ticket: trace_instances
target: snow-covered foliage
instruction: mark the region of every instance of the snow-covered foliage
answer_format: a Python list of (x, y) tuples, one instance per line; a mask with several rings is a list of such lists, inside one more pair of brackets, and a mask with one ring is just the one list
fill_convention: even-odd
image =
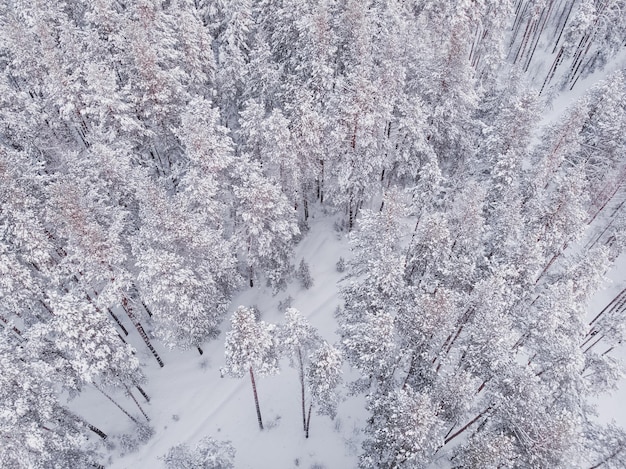
[(234, 469), (234, 464), (235, 450), (229, 442), (219, 442), (210, 437), (205, 437), (192, 449), (186, 444), (180, 444), (171, 448), (162, 459), (168, 469)]
[(276, 336), (275, 331), (276, 327), (263, 321), (258, 321), (252, 309), (241, 306), (233, 314), (231, 321), (231, 330), (226, 334), (225, 351), (225, 365), (221, 370), (221, 374), (236, 377), (242, 377), (252, 369), (262, 375), (269, 375), (277, 373), (279, 369)]
[[(255, 376), (276, 375), (285, 355), (300, 376), (300, 408), (278, 412), (276, 402), (268, 405), (270, 431), (300, 412), (307, 438), (312, 410), (330, 416), (319, 425), (333, 425), (362, 467), (620, 467), (624, 459), (624, 431), (594, 422), (591, 400), (616, 387), (622, 372), (615, 353), (626, 338), (626, 291), (621, 287), (598, 309), (594, 296), (626, 249), (626, 81), (624, 69), (625, 0), (494, 0), (445, 2), (438, 0), (194, 0), (0, 1), (0, 461), (8, 467), (89, 467), (138, 449), (154, 432), (125, 407), (132, 401), (147, 420), (162, 418), (163, 399), (151, 401), (146, 374), (162, 384), (145, 357), (153, 355), (161, 371), (182, 366), (185, 349), (199, 350), (210, 391), (218, 374), (251, 378), (259, 426), (263, 429)], [(204, 428), (186, 432), (157, 451), (171, 467), (232, 467), (233, 450)], [(135, 425), (129, 433), (125, 423), (91, 422), (92, 412), (104, 403), (125, 414)], [(333, 239), (311, 241), (308, 229), (322, 224)], [(330, 259), (317, 254), (325, 243), (337, 248)], [(93, 438), (105, 439), (109, 442), (99, 457)], [(269, 316), (277, 307), (286, 314), (282, 324)], [(194, 450), (182, 440), (206, 436)], [(344, 401), (355, 420), (341, 419)], [(287, 402), (295, 385), (277, 393)], [(152, 408), (136, 399), (137, 390)]]

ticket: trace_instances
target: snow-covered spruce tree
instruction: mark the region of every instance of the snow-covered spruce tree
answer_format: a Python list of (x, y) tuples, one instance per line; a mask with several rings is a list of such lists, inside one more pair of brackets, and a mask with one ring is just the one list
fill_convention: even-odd
[(241, 305), (233, 314), (231, 321), (231, 330), (226, 334), (225, 349), (225, 355), (226, 365), (219, 371), (224, 375), (240, 378), (249, 373), (252, 386), (259, 428), (263, 431), (263, 425), (256, 385), (254, 372), (262, 376), (278, 373), (279, 369), (275, 326), (256, 319), (254, 311)]
[(210, 437), (205, 437), (192, 449), (186, 444), (180, 444), (170, 448), (166, 455), (161, 458), (168, 469), (234, 469), (234, 464), (235, 450), (230, 442), (220, 442)]
[(299, 280), (302, 287), (308, 290), (313, 286), (313, 279), (311, 275), (308, 263), (306, 263), (304, 259), (302, 259), (295, 273), (296, 278)]

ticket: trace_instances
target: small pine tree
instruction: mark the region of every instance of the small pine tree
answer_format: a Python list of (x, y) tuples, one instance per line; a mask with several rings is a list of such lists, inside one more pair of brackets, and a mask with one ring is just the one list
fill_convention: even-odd
[(296, 277), (300, 282), (302, 287), (308, 290), (313, 286), (313, 280), (311, 276), (309, 267), (308, 263), (306, 263), (304, 259), (302, 259), (296, 272)]
[(309, 367), (307, 361), (311, 351), (318, 347), (321, 340), (317, 332), (300, 312), (294, 308), (288, 308), (285, 313), (285, 323), (280, 330), (280, 342), (283, 352), (289, 355), (292, 367), (297, 368), (300, 380), (301, 394), (301, 406), (303, 426), (303, 430), (307, 433), (307, 424), (305, 395), (306, 391), (305, 374), (305, 366)]
[(340, 273), (342, 273), (345, 271), (346, 267), (346, 263), (344, 258), (342, 257), (341, 256), (336, 264), (336, 271)]

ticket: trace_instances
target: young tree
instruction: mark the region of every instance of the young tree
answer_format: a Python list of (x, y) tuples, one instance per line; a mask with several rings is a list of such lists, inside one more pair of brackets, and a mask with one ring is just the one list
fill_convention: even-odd
[(276, 346), (275, 326), (257, 320), (252, 309), (241, 306), (233, 314), (231, 321), (231, 330), (226, 334), (225, 349), (225, 355), (226, 365), (219, 371), (224, 375), (240, 378), (249, 373), (252, 386), (259, 428), (263, 431), (263, 425), (256, 385), (254, 370), (261, 376), (276, 374), (279, 370), (278, 357)]
[(303, 426), (303, 430), (307, 433), (306, 400), (306, 392), (305, 369), (308, 365), (309, 358), (312, 352), (318, 345), (321, 340), (317, 332), (300, 312), (294, 308), (288, 308), (285, 312), (285, 323), (280, 328), (278, 332), (279, 336), (279, 342), (283, 351), (289, 354), (290, 360), (292, 366), (297, 366), (299, 376), (301, 391), (301, 406)]
[(341, 371), (342, 361), (341, 356), (338, 350), (324, 341), (309, 357), (309, 363), (306, 371), (307, 385), (311, 398), (305, 428), (305, 435), (308, 439), (310, 432), (310, 426), (311, 410), (315, 403), (318, 414), (323, 415), (327, 415), (334, 419), (336, 413), (336, 409), (339, 402), (339, 395), (338, 388), (342, 385)]

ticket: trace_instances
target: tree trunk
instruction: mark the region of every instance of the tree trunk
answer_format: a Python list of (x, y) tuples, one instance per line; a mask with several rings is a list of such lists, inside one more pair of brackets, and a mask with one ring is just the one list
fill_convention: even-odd
[(135, 418), (119, 404), (108, 394), (96, 384), (92, 383), (95, 388), (99, 391), (111, 402), (119, 409), (130, 419), (134, 422), (134, 423), (139, 424), (139, 423), (136, 418)]
[(108, 438), (108, 435), (106, 434), (101, 430), (95, 426), (86, 421), (81, 417), (77, 415), (73, 414), (73, 418), (93, 432), (100, 436), (103, 440)]
[(87, 424), (88, 429), (95, 433), (99, 436), (104, 440), (108, 438), (108, 435), (106, 434), (101, 430), (93, 425), (89, 424)]
[(161, 367), (165, 366), (160, 357), (152, 345), (148, 337), (140, 323), (136, 318), (129, 303), (127, 298), (125, 296), (122, 300), (122, 304), (125, 311), (141, 337), (148, 348), (150, 350), (160, 366)]
[(306, 434), (307, 428), (306, 416), (305, 395), (304, 370), (303, 365), (303, 361), (301, 351), (298, 347), (297, 352), (299, 363), (299, 374), (301, 389), (301, 407), (303, 423), (303, 429)]
[(321, 204), (325, 203), (324, 202), (324, 160), (320, 160), (321, 170), (321, 176), (318, 187), (319, 189), (318, 194), (319, 192), (319, 199)]
[(489, 407), (483, 411), (475, 417), (464, 426), (458, 431), (451, 435), (446, 437), (444, 441), (444, 445), (445, 445), (464, 432), (472, 425), (478, 420), (488, 411), (492, 408), (490, 407)]
[(250, 366), (249, 370), (251, 381), (253, 392), (254, 395), (257, 418), (260, 430), (264, 429), (262, 421), (262, 419), (258, 397), (256, 385), (253, 370)]
[(309, 217), (309, 213), (308, 202), (306, 194), (304, 192), (303, 201), (304, 220), (305, 221), (307, 221)]
[(126, 386), (126, 392), (129, 397), (133, 400), (140, 411), (147, 421), (151, 421), (150, 420), (148, 416), (132, 393), (130, 389)]
[[(107, 311), (126, 336), (130, 335), (129, 334), (127, 330), (121, 322), (120, 320), (113, 312), (110, 308), (107, 308)], [(87, 293), (85, 293), (86, 297), (91, 304), (93, 305), (96, 310), (96, 311), (101, 312), (100, 308), (97, 306), (91, 296)], [(98, 295), (97, 291), (94, 291), (94, 296), (98, 297)], [(76, 282), (78, 282), (78, 279), (76, 279)]]
[(306, 420), (305, 438), (309, 438), (310, 424), (312, 405), (312, 401), (309, 406), (308, 413), (307, 422)]
[(202, 354), (204, 353), (201, 347), (198, 346), (196, 347), (200, 355), (204, 355)]
[(146, 392), (145, 392), (141, 386), (137, 385), (136, 386), (136, 387), (140, 393), (145, 399), (148, 402), (150, 402), (150, 399)]

